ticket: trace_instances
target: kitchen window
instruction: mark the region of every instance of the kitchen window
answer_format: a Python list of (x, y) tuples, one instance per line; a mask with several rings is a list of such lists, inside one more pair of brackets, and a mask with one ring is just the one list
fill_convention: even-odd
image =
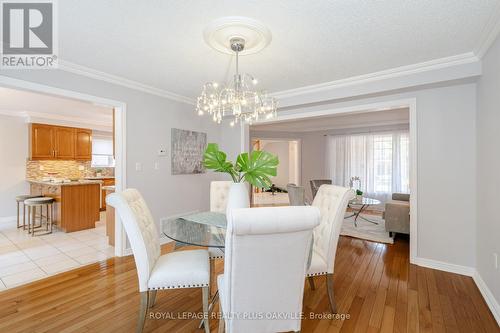
[(92, 145), (92, 158), (91, 167), (115, 167), (115, 161), (113, 155), (113, 142), (112, 138), (93, 138)]

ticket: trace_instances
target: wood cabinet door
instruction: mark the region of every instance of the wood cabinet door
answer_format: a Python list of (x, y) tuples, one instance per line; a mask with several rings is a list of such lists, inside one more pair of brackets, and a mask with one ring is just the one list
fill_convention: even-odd
[[(107, 209), (106, 200), (105, 202), (106, 196), (106, 190), (102, 190), (101, 201), (101, 210), (105, 210)], [(113, 178), (104, 178), (103, 181), (103, 186), (110, 186), (115, 185), (115, 179)]]
[(57, 159), (71, 160), (75, 158), (75, 129), (66, 127), (55, 127), (55, 155)]
[(54, 127), (49, 125), (35, 124), (31, 124), (31, 150), (30, 148), (31, 155), (31, 159), (55, 159), (54, 134)]
[(84, 129), (76, 129), (75, 134), (76, 138), (75, 147), (75, 159), (80, 160), (92, 160), (92, 130)]

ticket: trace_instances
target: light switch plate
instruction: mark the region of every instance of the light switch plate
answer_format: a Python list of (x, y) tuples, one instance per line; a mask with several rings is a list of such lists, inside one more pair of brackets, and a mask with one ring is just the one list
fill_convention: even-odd
[(135, 166), (135, 170), (137, 171), (141, 171), (142, 169), (142, 163), (138, 162), (136, 162)]

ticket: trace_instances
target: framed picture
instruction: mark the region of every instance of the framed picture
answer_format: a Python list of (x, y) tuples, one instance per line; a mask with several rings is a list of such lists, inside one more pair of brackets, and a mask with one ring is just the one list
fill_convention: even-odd
[(205, 169), (202, 163), (204, 151), (205, 151), (207, 143), (207, 133), (171, 128), (171, 171), (172, 175), (187, 174), (195, 174), (204, 173)]

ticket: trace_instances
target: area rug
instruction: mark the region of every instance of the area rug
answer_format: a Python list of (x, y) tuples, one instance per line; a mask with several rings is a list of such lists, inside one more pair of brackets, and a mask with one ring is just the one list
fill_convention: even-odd
[[(374, 215), (361, 215), (373, 221), (378, 222), (378, 224), (370, 223), (358, 217), (357, 224), (357, 228), (354, 224), (354, 217), (344, 219), (341, 231), (341, 235), (353, 237), (367, 240), (376, 242), (392, 244), (394, 243), (394, 236), (390, 237), (388, 232), (385, 231), (385, 222), (380, 216)], [(346, 216), (352, 215), (351, 213), (347, 213)]]

